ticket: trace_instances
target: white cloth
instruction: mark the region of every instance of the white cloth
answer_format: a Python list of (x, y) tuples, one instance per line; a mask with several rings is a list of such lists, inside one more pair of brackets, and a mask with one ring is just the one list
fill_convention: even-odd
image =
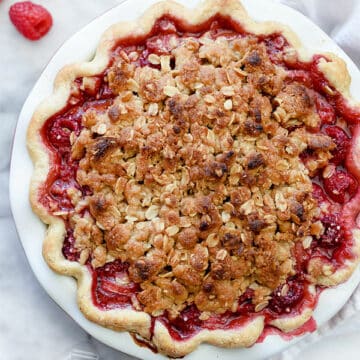
[[(54, 15), (54, 25), (50, 33), (40, 42), (34, 43), (23, 39), (15, 30), (8, 20), (7, 12), (9, 7), (16, 0), (1, 0), (0, 6), (0, 169), (0, 267), (7, 270), (0, 272), (0, 358), (11, 360), (27, 358), (36, 360), (57, 359), (68, 353), (69, 349), (88, 339), (86, 334), (71, 320), (64, 315), (43, 292), (38, 285), (28, 266), (15, 232), (10, 212), (8, 196), (8, 183), (11, 143), (17, 116), (26, 97), (41, 71), (56, 49), (68, 37), (97, 15), (117, 4), (121, 0), (54, 0), (50, 1), (40, 0), (35, 1), (46, 6)], [(289, 5), (306, 14), (334, 39), (359, 66), (360, 62), (360, 0), (275, 0)], [(305, 348), (311, 343), (328, 336), (342, 335), (352, 331), (360, 331), (360, 291), (359, 287), (341, 312), (316, 332), (297, 345), (273, 358), (279, 360), (300, 359)], [(92, 344), (103, 360), (131, 359), (92, 339)], [(332, 360), (329, 352), (323, 355)]]
[(360, 67), (360, 0), (274, 0), (276, 1), (292, 7), (307, 16), (331, 37), (335, 42), (339, 44), (342, 48), (352, 59)]

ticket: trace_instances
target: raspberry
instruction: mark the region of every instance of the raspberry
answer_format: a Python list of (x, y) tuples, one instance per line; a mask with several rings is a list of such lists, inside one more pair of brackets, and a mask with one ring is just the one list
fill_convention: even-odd
[(321, 246), (325, 248), (333, 248), (339, 246), (342, 241), (344, 237), (343, 229), (339, 223), (339, 214), (330, 214), (324, 216), (321, 221), (325, 229), (323, 234), (318, 241)]
[(337, 126), (329, 126), (331, 127), (326, 127), (324, 131), (326, 134), (332, 138), (336, 145), (336, 148), (332, 151), (331, 152), (333, 156), (333, 157), (330, 161), (335, 164), (338, 165), (342, 163), (345, 159), (350, 145), (350, 139), (343, 129)]
[(313, 196), (320, 204), (323, 203), (327, 203), (328, 201), (328, 199), (323, 190), (318, 184), (314, 183), (313, 184)]
[(48, 137), (50, 142), (54, 147), (59, 148), (70, 147), (70, 133), (77, 130), (77, 124), (65, 118), (57, 118), (49, 130)]
[(323, 179), (324, 188), (329, 197), (336, 202), (343, 204), (357, 192), (358, 184), (356, 180), (352, 175), (345, 171), (341, 170), (338, 170), (328, 178)]
[(283, 289), (284, 285), (279, 286), (274, 292), (269, 304), (269, 308), (273, 311), (279, 314), (290, 312), (292, 307), (298, 304), (303, 297), (305, 292), (304, 285), (303, 281), (297, 278), (291, 278), (286, 281), (287, 287), (287, 291), (285, 291), (283, 295)]
[(315, 105), (322, 122), (322, 124), (327, 124), (331, 125), (335, 123), (336, 119), (334, 108), (327, 102), (325, 98), (320, 95), (319, 95), (315, 97)]
[(52, 25), (53, 20), (51, 14), (43, 7), (39, 5), (33, 3), (29, 1), (14, 3), (10, 8), (9, 13), (10, 18), (12, 22), (19, 32), (27, 38), (31, 40), (37, 40), (44, 36), (50, 29)]
[(50, 190), (49, 188), (49, 192), (54, 200), (57, 200), (60, 209), (64, 210), (65, 209), (72, 209), (73, 207), (71, 201), (67, 196), (67, 190), (69, 187), (68, 183), (60, 179), (58, 179), (52, 184)]
[(253, 290), (249, 288), (239, 297), (238, 302), (239, 304), (237, 309), (237, 313), (241, 314), (245, 314), (251, 313), (255, 311), (255, 307), (253, 303), (252, 304), (252, 299), (254, 296), (254, 290)]

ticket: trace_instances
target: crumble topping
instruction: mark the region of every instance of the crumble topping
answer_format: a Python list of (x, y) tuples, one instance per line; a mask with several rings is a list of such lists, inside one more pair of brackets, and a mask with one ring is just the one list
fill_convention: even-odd
[[(297, 242), (309, 248), (312, 236), (319, 237), (324, 230), (319, 221), (320, 210), (312, 192), (311, 176), (319, 169), (326, 171), (335, 144), (330, 136), (314, 133), (321, 123), (315, 107), (313, 91), (299, 83), (287, 81), (285, 69), (271, 63), (264, 45), (251, 36), (232, 39), (221, 37), (213, 39), (206, 33), (197, 39), (191, 37), (180, 39), (175, 37), (168, 43), (169, 51), (166, 55), (150, 54), (148, 66), (136, 67), (137, 53), (120, 53), (106, 75), (109, 87), (116, 96), (112, 105), (104, 111), (89, 108), (83, 116), (81, 134), (71, 136), (73, 159), (79, 160), (78, 183), (89, 188), (93, 194), (83, 198), (72, 188), (70, 193), (76, 212), (71, 219), (77, 249), (81, 250), (80, 262), (90, 261), (94, 268), (116, 259), (129, 263), (129, 280), (140, 284), (141, 290), (133, 306), (156, 316), (167, 310), (173, 318), (189, 304), (195, 303), (204, 320), (208, 313), (223, 313), (237, 308), (239, 297), (249, 288), (255, 292), (252, 300), (258, 312), (267, 306), (275, 289), (286, 292), (286, 279), (296, 274), (294, 248)], [(82, 86), (91, 90), (97, 83), (91, 78), (84, 78)], [(312, 157), (303, 162), (300, 157), (305, 150), (311, 151)], [(322, 271), (313, 263), (315, 276)]]

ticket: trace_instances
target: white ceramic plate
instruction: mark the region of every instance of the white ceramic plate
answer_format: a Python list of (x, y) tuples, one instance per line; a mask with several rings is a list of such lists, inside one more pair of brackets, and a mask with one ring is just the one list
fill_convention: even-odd
[[(125, 20), (134, 19), (141, 15), (147, 7), (158, 0), (127, 0), (93, 21), (69, 39), (57, 52), (51, 60), (32, 90), (23, 107), (19, 118), (13, 148), (10, 179), (10, 197), (13, 214), (20, 238), (29, 262), (38, 280), (53, 299), (85, 330), (94, 337), (108, 345), (129, 354), (145, 360), (151, 360), (165, 358), (135, 344), (127, 333), (116, 332), (102, 327), (88, 321), (79, 310), (76, 303), (76, 284), (72, 278), (58, 275), (49, 269), (42, 257), (42, 243), (46, 226), (32, 213), (28, 199), (28, 190), (33, 167), (26, 148), (26, 131), (33, 112), (40, 101), (51, 94), (54, 78), (58, 71), (66, 64), (90, 59), (93, 55), (101, 35), (111, 24)], [(257, 20), (272, 20), (291, 25), (292, 29), (298, 34), (307, 48), (316, 50), (317, 52), (330, 51), (340, 56), (346, 61), (353, 80), (351, 89), (353, 94), (360, 94), (360, 74), (353, 62), (328, 36), (308, 19), (296, 11), (282, 5), (274, 3), (268, 0), (243, 0), (243, 3), (251, 16)], [(264, 342), (247, 349), (223, 349), (204, 344), (186, 358), (187, 360), (204, 358), (228, 360), (242, 358), (249, 360), (266, 358), (283, 350), (300, 339), (296, 338), (291, 341), (284, 341), (278, 336), (268, 336)], [(335, 315), (348, 299), (360, 280), (360, 272), (358, 268), (346, 283), (332, 289), (325, 290), (321, 295), (314, 317), (319, 326)], [(195, 5), (199, 1), (185, 0), (177, 0), (181, 3), (190, 7)]]

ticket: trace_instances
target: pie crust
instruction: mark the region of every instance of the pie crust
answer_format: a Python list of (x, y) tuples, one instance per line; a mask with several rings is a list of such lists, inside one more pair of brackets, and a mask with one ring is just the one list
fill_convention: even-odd
[[(219, 15), (241, 25), (244, 32), (260, 37), (275, 34), (281, 34), (295, 54), (298, 62), (309, 62), (314, 58), (303, 47), (296, 35), (286, 25), (270, 22), (258, 23), (249, 18), (238, 0), (207, 0), (195, 9), (188, 9), (172, 1), (160, 2), (149, 8), (138, 21), (115, 24), (102, 35), (94, 60), (65, 66), (56, 77), (53, 94), (39, 105), (32, 118), (28, 131), (28, 147), (35, 167), (30, 190), (30, 199), (33, 210), (48, 227), (43, 246), (43, 256), (50, 267), (58, 273), (76, 278), (78, 286), (77, 298), (79, 307), (87, 318), (103, 326), (116, 330), (133, 332), (137, 338), (148, 343), (162, 353), (172, 357), (181, 357), (193, 351), (200, 343), (204, 342), (223, 347), (248, 347), (254, 344), (264, 331), (264, 326), (272, 326), (286, 333), (300, 328), (310, 320), (315, 306), (319, 286), (327, 287), (336, 285), (347, 280), (359, 262), (360, 250), (360, 237), (356, 218), (360, 208), (360, 194), (357, 188), (341, 208), (342, 221), (346, 221), (348, 242), (347, 251), (348, 257), (342, 260), (340, 266), (335, 266), (319, 257), (311, 260), (308, 265), (308, 275), (312, 282), (306, 291), (310, 300), (293, 312), (280, 312), (269, 320), (261, 308), (262, 303), (257, 303), (258, 309), (251, 316), (234, 327), (201, 328), (189, 336), (180, 339), (173, 336), (165, 320), (155, 320), (164, 313), (151, 307), (155, 301), (143, 300), (136, 311), (132, 306), (105, 308), (95, 304), (93, 292), (94, 287), (93, 268), (103, 267), (109, 260), (109, 256), (105, 261), (97, 259), (94, 249), (91, 260), (78, 258), (79, 262), (66, 259), (63, 252), (64, 240), (68, 231), (64, 215), (50, 210), (42, 200), (42, 190), (54, 167), (54, 156), (43, 139), (42, 130), (48, 119), (54, 117), (71, 103), (74, 92), (74, 84), (78, 78), (86, 78), (81, 87), (93, 86), (91, 78), (105, 72), (108, 68), (113, 51), (122, 39), (145, 38), (150, 34), (157, 20), (166, 16), (193, 27), (210, 21)], [(353, 118), (360, 118), (359, 111), (350, 96), (349, 89), (351, 80), (344, 61), (333, 54), (327, 53), (320, 56), (315, 65), (328, 83), (327, 91), (340, 94)], [(352, 143), (346, 158), (346, 166), (350, 168), (355, 182), (360, 179), (359, 149), (359, 128), (355, 121), (351, 125)], [(281, 273), (272, 286), (272, 291), (283, 291), (285, 276), (295, 276), (291, 269)], [(225, 111), (232, 111), (232, 89), (222, 87), (225, 98), (221, 98)], [(248, 171), (264, 165), (262, 156), (247, 158)], [(226, 251), (234, 255), (223, 241), (223, 249), (219, 248), (214, 258), (220, 260), (229, 255)], [(326, 155), (334, 149), (334, 143), (322, 144), (314, 146)], [(224, 174), (224, 169), (220, 166), (209, 170), (207, 176), (218, 176), (218, 181)], [(161, 311), (182, 311), (183, 302), (173, 303), (172, 308), (160, 307)], [(214, 311), (201, 311), (211, 318), (211, 313), (223, 314), (231, 309), (231, 305)], [(276, 91), (278, 106), (286, 102), (286, 91)], [(263, 225), (259, 219), (254, 218), (251, 232), (258, 233)], [(317, 221), (314, 204), (313, 213), (306, 213), (309, 217), (308, 228)], [(196, 255), (198, 251), (206, 251), (203, 246), (189, 246), (191, 255)], [(173, 93), (175, 86), (168, 86), (165, 92), (169, 98), (182, 94)], [(309, 117), (307, 125), (316, 130), (316, 119)], [(141, 271), (136, 274), (141, 278), (144, 268), (130, 266), (131, 271)], [(258, 58), (247, 59), (249, 66), (256, 65)], [(170, 238), (173, 231), (180, 230), (168, 225), (167, 231)], [(296, 91), (302, 92), (302, 87), (296, 86), (290, 96), (296, 96)], [(94, 131), (101, 137), (106, 131), (98, 127)], [(100, 200), (89, 205), (93, 207), (92, 216), (95, 212)], [(224, 211), (224, 223), (229, 223), (229, 215)], [(212, 94), (202, 93), (202, 97), (208, 96), (210, 107)], [(106, 225), (99, 224), (100, 231), (107, 231)], [(252, 286), (252, 290), (260, 292), (263, 287)], [(330, 178), (333, 170), (331, 165), (327, 170)], [(147, 287), (139, 280), (144, 294)], [(204, 270), (200, 267), (197, 271), (206, 277)], [(278, 122), (285, 121), (280, 111)], [(153, 58), (153, 64), (161, 60), (158, 56)], [(78, 133), (74, 138), (72, 147), (79, 138)], [(326, 142), (329, 137), (315, 138)], [(265, 279), (263, 284), (270, 284), (271, 279)], [(148, 108), (148, 113), (160, 111)], [(108, 138), (106, 148), (112, 139)], [(205, 300), (204, 309), (209, 305)], [(284, 199), (279, 195), (279, 203)], [(82, 153), (78, 159), (85, 158)], [(185, 237), (183, 246), (187, 246)], [(196, 299), (188, 295), (187, 299)], [(269, 298), (264, 306), (269, 305)], [(329, 158), (325, 161), (328, 166)], [(281, 69), (277, 75), (281, 76)]]

